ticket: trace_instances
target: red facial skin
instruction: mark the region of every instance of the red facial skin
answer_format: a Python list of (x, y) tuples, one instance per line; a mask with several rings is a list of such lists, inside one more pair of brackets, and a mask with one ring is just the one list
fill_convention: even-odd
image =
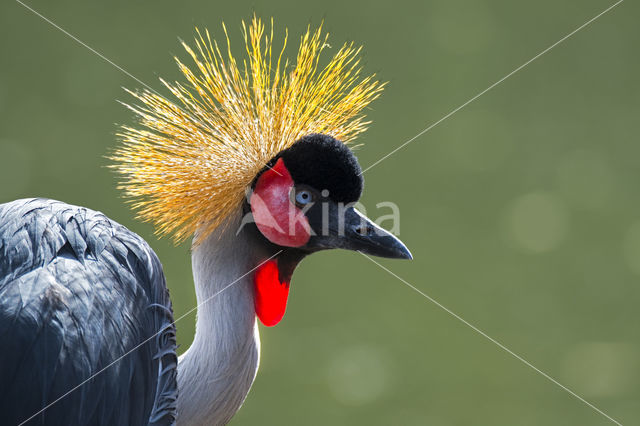
[(256, 184), (250, 199), (251, 208), (256, 225), (262, 234), (274, 244), (287, 247), (299, 247), (305, 245), (310, 237), (310, 227), (308, 221), (303, 212), (290, 201), (290, 192), (295, 184), (281, 157), (273, 167), (263, 172)]
[[(250, 204), (255, 223), (261, 233), (270, 241), (275, 244), (286, 247), (299, 247), (305, 245), (311, 236), (309, 223), (304, 213), (293, 204), (290, 197), (294, 182), (281, 157), (272, 168), (264, 171), (257, 181), (253, 192), (250, 198)], [(262, 264), (257, 270), (254, 277), (255, 289), (255, 305), (256, 315), (265, 326), (274, 326), (284, 317), (289, 290), (289, 282), (281, 282), (277, 259)]]

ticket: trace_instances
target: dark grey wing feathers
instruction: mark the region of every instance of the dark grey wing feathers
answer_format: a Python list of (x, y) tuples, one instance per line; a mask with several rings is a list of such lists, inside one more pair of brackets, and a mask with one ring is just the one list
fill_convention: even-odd
[[(3, 424), (17, 424), (34, 414), (108, 365), (113, 365), (31, 420), (28, 425), (167, 425), (175, 423), (177, 390), (176, 379), (177, 358), (172, 310), (161, 265), (154, 252), (140, 237), (96, 211), (44, 199), (28, 199), (0, 205), (0, 341), (3, 347), (0, 363), (0, 414)], [(149, 340), (118, 361), (113, 362), (145, 340)]]

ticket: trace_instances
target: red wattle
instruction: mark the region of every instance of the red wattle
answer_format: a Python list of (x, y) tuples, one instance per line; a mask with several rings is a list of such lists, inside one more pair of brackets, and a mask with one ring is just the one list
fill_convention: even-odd
[(256, 314), (262, 323), (266, 326), (273, 326), (280, 322), (285, 313), (290, 284), (287, 282), (281, 282), (279, 276), (279, 272), (276, 260), (270, 260), (259, 267), (256, 272), (254, 280), (255, 284), (255, 308)]

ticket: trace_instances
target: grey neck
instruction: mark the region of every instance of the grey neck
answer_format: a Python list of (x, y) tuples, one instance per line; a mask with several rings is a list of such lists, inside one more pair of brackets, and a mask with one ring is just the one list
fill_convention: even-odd
[(266, 254), (258, 253), (246, 231), (236, 235), (241, 214), (237, 214), (192, 251), (192, 265), (198, 306), (195, 338), (192, 345), (179, 359), (178, 372), (178, 425), (217, 425), (226, 424), (241, 406), (254, 380), (259, 364), (259, 337), (254, 305), (253, 275), (250, 271), (266, 258)]

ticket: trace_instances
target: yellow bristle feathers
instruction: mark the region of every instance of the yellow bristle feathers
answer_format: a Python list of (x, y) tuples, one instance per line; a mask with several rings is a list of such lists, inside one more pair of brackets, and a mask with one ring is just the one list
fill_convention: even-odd
[(128, 107), (137, 115), (139, 128), (123, 126), (120, 133), (122, 144), (110, 158), (117, 163), (113, 166), (123, 177), (120, 187), (132, 199), (141, 219), (155, 223), (158, 235), (173, 234), (175, 241), (180, 242), (198, 232), (196, 244), (207, 236), (241, 205), (246, 189), (269, 160), (303, 136), (313, 133), (325, 133), (346, 143), (354, 139), (367, 125), (362, 110), (381, 93), (383, 85), (372, 76), (360, 78), (359, 49), (350, 44), (344, 44), (323, 68), (319, 64), (320, 53), (327, 47), (327, 34), (323, 35), (321, 27), (314, 31), (309, 28), (302, 37), (294, 66), (283, 60), (287, 36), (277, 57), (273, 51), (273, 22), (268, 36), (261, 20), (254, 17), (249, 27), (242, 24), (247, 57), (240, 68), (231, 51), (228, 34), (223, 24), (227, 45), (226, 59), (216, 42), (211, 40), (208, 30), (202, 33), (196, 29), (195, 50), (182, 43), (196, 66), (192, 69), (176, 58), (177, 64), (189, 84), (162, 82), (178, 101), (171, 101), (151, 91), (130, 92), (142, 105)]

